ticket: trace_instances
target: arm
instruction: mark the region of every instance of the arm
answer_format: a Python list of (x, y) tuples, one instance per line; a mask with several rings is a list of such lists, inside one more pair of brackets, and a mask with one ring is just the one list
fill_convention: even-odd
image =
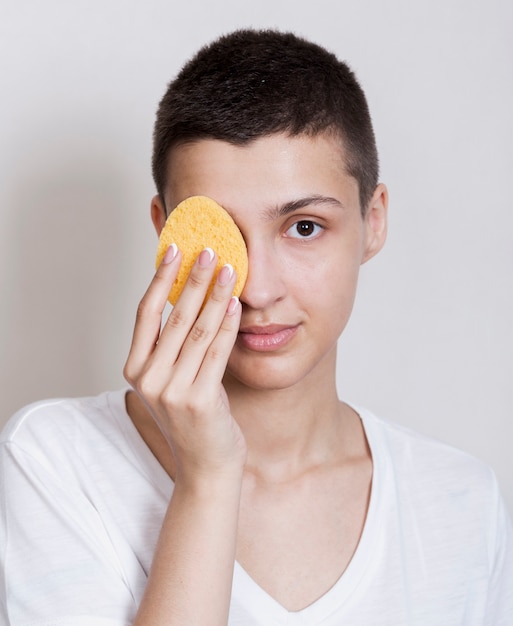
[(132, 345), (125, 369), (125, 375), (156, 421), (169, 444), (176, 470), (175, 488), (162, 528), (147, 586), (134, 626), (185, 625), (218, 626), (227, 624), (235, 553), (240, 491), (246, 452), (244, 439), (230, 412), (222, 380), (240, 322), (240, 304), (231, 297), (236, 277), (226, 269), (221, 270), (211, 296), (201, 311), (201, 306), (215, 267), (215, 261), (204, 251), (191, 271), (191, 276), (180, 298), (160, 332), (162, 316), (168, 293), (178, 270), (180, 255), (170, 248), (139, 307)]
[(177, 484), (164, 521), (144, 597), (133, 626), (153, 625), (226, 625), (228, 618), (235, 551), (239, 497), (239, 482), (236, 476), (231, 480), (215, 480), (207, 484), (187, 487)]

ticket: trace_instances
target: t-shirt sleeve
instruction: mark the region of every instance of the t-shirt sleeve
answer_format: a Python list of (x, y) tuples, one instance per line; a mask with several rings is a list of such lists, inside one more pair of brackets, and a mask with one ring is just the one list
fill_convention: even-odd
[(136, 611), (135, 602), (126, 580), (120, 563), (101, 518), (86, 494), (73, 486), (73, 481), (57, 474), (51, 465), (46, 465), (11, 442), (5, 442), (0, 445), (0, 624), (17, 626), (125, 626), (132, 623)]
[(495, 523), (490, 544), (490, 551), (492, 567), (487, 598), (486, 623), (496, 626), (511, 626), (513, 622), (513, 525), (498, 487), (497, 481), (494, 481), (496, 506), (495, 513)]

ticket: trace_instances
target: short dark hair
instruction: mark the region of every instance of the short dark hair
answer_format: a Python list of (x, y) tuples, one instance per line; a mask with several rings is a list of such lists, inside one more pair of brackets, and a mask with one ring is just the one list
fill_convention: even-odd
[(152, 164), (153, 177), (160, 197), (164, 201), (169, 150), (174, 146), (202, 139), (218, 139), (237, 145), (244, 145), (258, 138), (281, 132), (294, 136), (302, 134), (313, 136), (326, 132), (340, 137), (343, 144), (347, 172), (358, 181), (361, 209), (363, 214), (378, 182), (378, 156), (372, 123), (365, 95), (353, 73), (346, 63), (339, 61), (335, 55), (318, 45), (292, 34), (271, 30), (243, 29), (223, 36), (198, 51), (169, 85), (159, 105), (155, 124)]

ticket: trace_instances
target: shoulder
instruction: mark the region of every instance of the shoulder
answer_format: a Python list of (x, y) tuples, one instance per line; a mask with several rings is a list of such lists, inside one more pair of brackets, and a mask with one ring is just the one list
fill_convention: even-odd
[(481, 512), (494, 510), (500, 497), (499, 489), (495, 474), (491, 467), (476, 457), (456, 447), (402, 425), (377, 416), (363, 409), (360, 413), (373, 455), (386, 471), (388, 478), (393, 481), (396, 490), (403, 500), (436, 507), (441, 510), (445, 504), (449, 510), (458, 509), (463, 514), (472, 512)]
[(419, 473), (426, 472), (432, 473), (435, 469), (452, 472), (476, 475), (490, 475), (490, 469), (487, 464), (467, 452), (452, 445), (403, 425), (375, 415), (369, 411), (363, 409), (360, 413), (367, 434), (370, 439), (374, 439), (374, 443), (386, 449), (395, 464), (409, 470), (414, 470)]
[(0, 447), (18, 450), (35, 457), (42, 454), (47, 457), (49, 452), (58, 453), (59, 448), (78, 452), (93, 440), (104, 439), (115, 436), (119, 429), (120, 415), (123, 411), (125, 390), (107, 392), (93, 397), (71, 398), (55, 398), (32, 403), (21, 409), (11, 417), (0, 434)]

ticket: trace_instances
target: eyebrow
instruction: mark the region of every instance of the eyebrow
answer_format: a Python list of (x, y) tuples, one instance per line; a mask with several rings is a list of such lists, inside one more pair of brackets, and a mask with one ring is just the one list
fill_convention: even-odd
[(264, 217), (270, 221), (280, 218), (308, 206), (334, 205), (340, 208), (345, 208), (341, 202), (335, 198), (321, 195), (312, 195), (287, 202), (281, 205), (267, 208), (263, 212)]

